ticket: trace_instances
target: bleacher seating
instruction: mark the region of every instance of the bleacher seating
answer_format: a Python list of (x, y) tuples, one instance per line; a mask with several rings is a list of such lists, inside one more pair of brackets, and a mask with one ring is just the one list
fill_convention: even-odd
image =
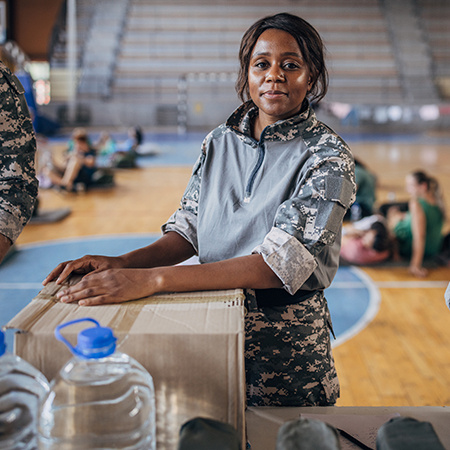
[[(393, 42), (392, 24), (388, 19), (389, 12), (383, 0), (279, 0), (276, 5), (270, 0), (247, 1), (243, 4), (240, 0), (194, 0), (190, 4), (183, 0), (108, 0), (106, 8), (104, 1), (78, 0), (78, 22), (84, 31), (78, 33), (80, 53), (80, 99), (92, 100), (97, 97), (109, 100), (111, 111), (115, 101), (118, 110), (131, 111), (141, 118), (144, 111), (148, 120), (155, 124), (175, 122), (180, 111), (195, 118), (199, 124), (208, 121), (218, 122), (239, 103), (234, 88), (238, 67), (239, 43), (244, 32), (256, 19), (282, 11), (291, 12), (304, 18), (317, 28), (324, 40), (327, 50), (330, 86), (326, 101), (359, 105), (397, 105), (407, 101), (404, 84), (405, 71), (398, 50)], [(415, 4), (428, 32), (435, 63), (436, 82), (443, 86), (450, 81), (450, 53), (445, 18), (450, 18), (450, 8), (444, 0), (417, 0)], [(436, 2), (442, 6), (444, 20), (431, 11)]]
[(190, 73), (236, 73), (238, 69), (237, 57), (240, 40), (244, 31), (258, 18), (282, 11), (292, 12), (302, 16), (316, 27), (324, 39), (329, 53), (331, 82), (329, 96), (331, 100), (355, 103), (397, 101), (401, 96), (398, 74), (383, 16), (377, 0), (332, 2), (328, 0), (290, 2), (282, 1), (275, 6), (267, 0), (258, 2), (256, 7), (248, 4), (215, 2), (196, 3), (192, 5), (175, 1), (156, 4), (147, 0), (132, 0), (130, 6), (117, 61), (113, 87), (113, 95), (120, 96), (146, 93), (148, 95), (168, 95), (173, 101), (178, 94), (178, 77)]
[(419, 12), (421, 17), (433, 61), (433, 70), (436, 83), (440, 89), (441, 95), (444, 99), (450, 99), (450, 7), (450, 3), (445, 0), (419, 0), (418, 3)]

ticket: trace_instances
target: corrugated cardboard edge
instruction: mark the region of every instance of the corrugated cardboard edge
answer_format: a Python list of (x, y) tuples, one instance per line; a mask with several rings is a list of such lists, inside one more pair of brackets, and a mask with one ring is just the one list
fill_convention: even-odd
[[(212, 303), (217, 302), (229, 307), (244, 306), (245, 296), (243, 289), (191, 292), (158, 294), (132, 301), (126, 302), (127, 305), (137, 304), (140, 308), (144, 305), (179, 304)], [(54, 282), (48, 283), (28, 305), (23, 309), (6, 324), (5, 328), (18, 330), (20, 332), (27, 332), (39, 321), (44, 314), (58, 303), (60, 303), (56, 295), (63, 288), (77, 283), (82, 277), (73, 276), (65, 283), (58, 285)], [(89, 307), (80, 307), (75, 303), (71, 305), (75, 308), (83, 308), (87, 315)]]

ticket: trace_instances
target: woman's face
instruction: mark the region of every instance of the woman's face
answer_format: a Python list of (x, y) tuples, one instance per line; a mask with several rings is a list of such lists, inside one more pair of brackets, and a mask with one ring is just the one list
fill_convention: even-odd
[(310, 87), (310, 72), (304, 60), (296, 40), (292, 35), (284, 31), (276, 29), (269, 29), (262, 33), (255, 45), (251, 56), (248, 77), (250, 97), (259, 109), (259, 116), (265, 126), (290, 117), (300, 112), (303, 101)]
[(75, 139), (74, 142), (74, 147), (75, 151), (83, 153), (86, 153), (88, 150), (89, 152), (89, 147), (88, 143), (84, 140)]
[(426, 183), (419, 184), (416, 179), (413, 175), (410, 174), (406, 176), (405, 181), (405, 186), (406, 190), (410, 196), (414, 197), (422, 195), (426, 192)]

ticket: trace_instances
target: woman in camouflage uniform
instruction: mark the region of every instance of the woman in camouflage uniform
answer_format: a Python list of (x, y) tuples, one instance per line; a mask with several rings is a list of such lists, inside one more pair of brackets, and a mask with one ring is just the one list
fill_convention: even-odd
[[(244, 102), (225, 123), (214, 130), (204, 140), (202, 150), (179, 208), (163, 227), (163, 237), (146, 247), (118, 257), (90, 256), (61, 264), (44, 280), (61, 282), (73, 271), (91, 273), (75, 286), (65, 289), (59, 294), (61, 301), (88, 305), (126, 301), (160, 292), (245, 288), (247, 293), (246, 352), (247, 399), (249, 405), (333, 405), (339, 394), (339, 386), (330, 347), (331, 321), (323, 291), (329, 286), (337, 270), (343, 217), (353, 200), (355, 191), (353, 158), (346, 144), (330, 129), (318, 121), (310, 105), (310, 100), (319, 101), (326, 93), (328, 80), (323, 55), (323, 44), (315, 29), (301, 18), (288, 14), (280, 14), (257, 21), (244, 35), (240, 51), (240, 72), (236, 90)], [(193, 266), (173, 266), (197, 253), (201, 264)]]

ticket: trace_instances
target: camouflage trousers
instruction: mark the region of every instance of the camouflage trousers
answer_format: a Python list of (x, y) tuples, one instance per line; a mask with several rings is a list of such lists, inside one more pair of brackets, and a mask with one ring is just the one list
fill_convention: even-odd
[(318, 292), (311, 297), (297, 304), (258, 308), (254, 291), (247, 290), (247, 312), (245, 320), (245, 362), (248, 406), (318, 406), (333, 405), (339, 396), (339, 384), (331, 351), (330, 338), (331, 318), (323, 292)]

